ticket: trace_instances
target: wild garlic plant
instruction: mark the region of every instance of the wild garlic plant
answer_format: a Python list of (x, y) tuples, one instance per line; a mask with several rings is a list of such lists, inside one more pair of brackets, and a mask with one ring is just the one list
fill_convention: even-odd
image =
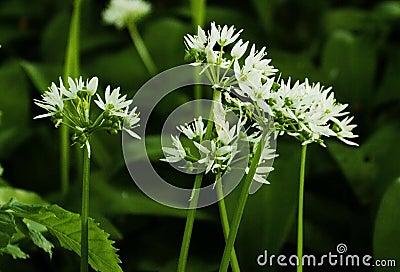
[[(266, 47), (257, 50), (257, 46), (239, 38), (242, 30), (236, 31), (234, 26), (220, 26), (212, 22), (210, 28), (207, 32), (199, 26), (196, 35), (188, 35), (184, 37), (186, 48), (185, 59), (195, 65), (202, 66), (201, 73), (206, 73), (213, 87), (215, 105), (222, 105), (213, 107), (208, 118), (207, 126), (203, 123), (204, 117), (199, 115), (192, 123), (177, 127), (177, 131), (182, 133), (186, 139), (192, 141), (197, 150), (194, 152), (186, 147), (177, 135), (172, 135), (173, 147), (163, 147), (167, 162), (174, 163), (185, 160), (185, 168), (203, 168), (205, 173), (212, 172), (215, 176), (217, 191), (221, 184), (219, 180), (224, 171), (229, 171), (230, 164), (236, 153), (240, 152), (238, 142), (242, 140), (250, 143), (249, 165), (244, 170), (246, 175), (237, 207), (230, 226), (224, 208), (223, 198), (219, 201), (223, 228), (226, 240), (226, 244), (220, 266), (220, 272), (227, 271), (230, 262), (233, 271), (240, 271), (234, 249), (234, 244), (252, 181), (268, 184), (267, 175), (274, 169), (266, 163), (277, 156), (271, 146), (271, 140), (287, 134), (299, 140), (302, 146), (299, 186), (298, 229), (298, 259), (302, 259), (303, 235), (303, 203), (306, 149), (307, 145), (314, 142), (324, 146), (324, 137), (335, 137), (349, 145), (358, 145), (350, 140), (357, 137), (352, 131), (356, 126), (350, 123), (354, 119), (344, 111), (348, 105), (337, 103), (331, 88), (323, 88), (320, 83), (310, 84), (307, 78), (302, 84), (298, 81), (291, 87), (291, 80), (275, 79), (275, 75), (278, 71), (271, 63), (271, 59), (266, 58)], [(189, 211), (177, 271), (185, 271), (185, 267), (193, 224), (195, 209)], [(234, 111), (240, 116), (238, 124), (230, 124), (223, 117), (230, 111)], [(196, 184), (196, 179), (194, 189), (198, 188), (201, 184)], [(193, 196), (190, 201), (195, 202), (197, 198)], [(301, 262), (298, 267), (298, 271), (302, 271)]]
[[(129, 107), (133, 101), (126, 99), (126, 95), (121, 95), (119, 86), (111, 91), (110, 86), (107, 86), (104, 94), (104, 99), (97, 93), (98, 83), (98, 78), (94, 77), (89, 80), (83, 81), (82, 77), (76, 78), (68, 78), (68, 84), (66, 87), (60, 76), (59, 87), (53, 82), (46, 92), (43, 93), (41, 100), (34, 99), (34, 103), (48, 112), (37, 116), (33, 118), (35, 119), (50, 117), (56, 128), (62, 125), (69, 127), (72, 134), (71, 139), (72, 144), (78, 144), (83, 150), (83, 171), (82, 194), (81, 229), (81, 271), (87, 271), (88, 267), (88, 223), (89, 201), (90, 164), (91, 152), (90, 139), (94, 132), (102, 131), (106, 131), (111, 134), (117, 134), (121, 131), (125, 131), (134, 138), (141, 139), (132, 129), (139, 125), (140, 118), (136, 107), (130, 109)], [(99, 114), (95, 116), (95, 112), (93, 108), (93, 104), (98, 107)]]
[(153, 76), (157, 73), (157, 69), (155, 64), (150, 55), (136, 26), (136, 24), (151, 12), (151, 4), (145, 1), (141, 0), (111, 0), (109, 4), (103, 13), (103, 19), (105, 23), (112, 25), (119, 29), (128, 28), (130, 35), (135, 46), (145, 66), (149, 73)]

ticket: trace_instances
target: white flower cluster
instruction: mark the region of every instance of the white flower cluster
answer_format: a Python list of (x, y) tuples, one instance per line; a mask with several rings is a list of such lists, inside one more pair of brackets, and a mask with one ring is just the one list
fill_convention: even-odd
[[(46, 92), (43, 93), (42, 100), (35, 99), (34, 103), (48, 112), (33, 118), (36, 119), (50, 117), (57, 128), (61, 123), (71, 128), (74, 133), (72, 137), (73, 143), (79, 143), (82, 147), (86, 145), (90, 152), (89, 137), (93, 132), (100, 130), (105, 130), (112, 134), (116, 134), (123, 129), (133, 137), (140, 139), (138, 135), (131, 130), (137, 126), (140, 120), (139, 115), (136, 111), (136, 107), (129, 111), (129, 107), (133, 101), (126, 99), (126, 95), (121, 96), (119, 87), (110, 92), (110, 85), (106, 88), (104, 102), (97, 92), (98, 85), (98, 78), (94, 77), (85, 83), (81, 77), (74, 79), (68, 77), (68, 88), (64, 86), (63, 80), (59, 77), (59, 87), (53, 82)], [(93, 122), (90, 117), (90, 110), (92, 98), (96, 94), (98, 99), (93, 101), (102, 111)]]
[[(221, 136), (220, 124), (226, 122), (220, 118), (219, 122), (214, 121), (214, 129), (217, 133), (212, 145), (204, 148), (198, 140), (194, 144), (202, 155), (207, 154), (212, 154), (220, 159), (217, 164), (211, 155), (206, 159), (201, 156), (201, 162), (207, 163), (206, 170), (228, 169), (232, 154), (238, 151), (228, 143), (221, 140), (225, 138), (239, 139), (239, 133), (241, 129), (248, 132), (252, 131), (252, 135), (245, 137), (251, 143), (253, 155), (263, 134), (266, 141), (254, 179), (262, 183), (268, 183), (266, 177), (272, 169), (266, 162), (276, 156), (270, 145), (270, 136), (263, 133), (267, 128), (272, 116), (275, 129), (279, 135), (287, 134), (296, 138), (304, 145), (315, 142), (324, 146), (323, 137), (336, 137), (348, 145), (358, 145), (348, 139), (358, 137), (352, 131), (357, 125), (350, 124), (353, 118), (348, 116), (349, 112), (343, 112), (347, 106), (337, 102), (330, 88), (324, 89), (320, 83), (310, 84), (306, 78), (303, 83), (297, 82), (291, 87), (290, 80), (277, 82), (273, 76), (279, 71), (271, 65), (271, 59), (265, 58), (267, 54), (265, 46), (258, 51), (254, 43), (246, 56), (249, 45), (248, 41), (244, 42), (239, 38), (242, 30), (236, 31), (234, 26), (220, 26), (212, 22), (208, 32), (199, 27), (196, 35), (186, 35), (184, 39), (186, 50), (185, 59), (195, 65), (205, 65), (201, 72), (206, 74), (212, 84), (214, 91), (223, 93), (224, 103), (228, 105), (228, 110), (239, 112), (242, 119), (241, 124), (236, 124), (236, 128), (231, 131), (228, 124), (223, 131), (230, 131), (229, 135)], [(188, 153), (177, 136), (173, 136), (173, 148), (163, 148), (167, 156), (166, 161), (173, 162), (188, 159)], [(198, 118), (194, 126), (186, 126), (177, 128), (190, 139), (197, 139), (190, 133), (195, 133), (196, 123), (202, 118)], [(224, 116), (224, 110), (221, 106), (219, 114), (214, 111), (214, 118)], [(224, 143), (222, 151), (216, 152), (222, 147), (215, 143)], [(231, 50), (226, 48), (231, 45)]]
[(291, 87), (290, 78), (286, 83), (282, 80), (280, 84), (280, 88), (275, 92), (271, 92), (268, 103), (273, 112), (276, 126), (282, 135), (286, 133), (300, 140), (303, 145), (316, 142), (324, 146), (323, 137), (328, 137), (333, 136), (347, 144), (356, 146), (359, 145), (349, 140), (358, 136), (351, 132), (357, 126), (349, 123), (354, 119), (348, 116), (342, 119), (338, 119), (350, 113), (344, 111), (348, 105), (338, 103), (334, 97), (334, 93), (331, 91), (331, 87), (324, 89), (319, 83), (310, 85), (307, 78), (302, 84), (298, 81)]
[(215, 137), (206, 137), (206, 128), (202, 117), (201, 116), (189, 124), (181, 125), (176, 129), (194, 144), (191, 147), (187, 146), (185, 147), (179, 136), (171, 135), (173, 147), (163, 147), (163, 151), (167, 157), (162, 160), (172, 163), (184, 160), (188, 164), (184, 165), (187, 170), (203, 170), (207, 173), (211, 172), (216, 173), (224, 171), (228, 168), (237, 152), (238, 132), (240, 129), (240, 123), (232, 126), (226, 121), (218, 123), (220, 126)]
[(122, 28), (127, 26), (131, 23), (134, 23), (141, 19), (148, 14), (151, 10), (151, 6), (148, 2), (141, 0), (111, 0), (107, 8), (103, 13), (103, 19), (106, 23), (115, 25), (118, 28)]
[[(233, 72), (230, 77), (226, 70), (221, 78), (210, 76), (215, 88), (225, 92), (225, 97), (246, 112), (254, 112), (258, 118), (258, 123), (266, 114), (274, 117), (276, 128), (281, 134), (287, 133), (297, 138), (304, 144), (316, 142), (324, 146), (323, 137), (336, 137), (348, 145), (358, 145), (348, 139), (357, 138), (351, 131), (357, 126), (349, 123), (354, 119), (348, 116), (349, 112), (343, 112), (347, 104), (342, 105), (335, 100), (334, 95), (330, 88), (324, 89), (320, 83), (310, 84), (306, 78), (303, 83), (297, 82), (290, 87), (290, 77), (286, 84), (282, 79), (278, 84), (273, 77), (278, 70), (270, 65), (271, 60), (263, 57), (267, 56), (264, 47), (258, 52), (253, 44), (247, 56), (241, 64), (239, 60), (246, 54), (248, 42), (237, 41), (230, 53), (230, 59), (224, 51), (224, 46), (235, 42), (239, 37), (241, 30), (236, 33), (234, 26), (217, 26), (211, 22), (211, 30), (207, 33), (199, 27), (197, 35), (186, 35), (185, 40), (188, 57), (198, 63), (214, 64), (215, 67), (209, 65), (202, 71), (225, 69), (233, 66)], [(235, 93), (240, 99), (231, 99), (229, 92)], [(220, 51), (212, 51), (216, 43), (220, 46)], [(222, 74), (211, 71), (210, 74)]]

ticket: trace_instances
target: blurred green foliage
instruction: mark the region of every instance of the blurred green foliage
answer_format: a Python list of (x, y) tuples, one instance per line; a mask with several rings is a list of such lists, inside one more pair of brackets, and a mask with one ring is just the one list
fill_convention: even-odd
[[(397, 179), (400, 175), (398, 136), (400, 132), (400, 3), (396, 1), (350, 0), (345, 2), (334, 0), (307, 1), (293, 0), (269, 0), (229, 1), (207, 1), (205, 16), (206, 23), (231, 24), (244, 29), (243, 38), (256, 43), (259, 48), (266, 46), (275, 66), (282, 72), (282, 77), (303, 80), (306, 76), (312, 81), (320, 81), (326, 86), (332, 86), (338, 100), (349, 104), (348, 108), (354, 115), (360, 148), (352, 148), (329, 140), (327, 149), (316, 146), (310, 147), (306, 175), (305, 216), (305, 253), (320, 255), (336, 251), (336, 244), (345, 243), (352, 254), (372, 254), (378, 258), (396, 258), (400, 266), (398, 239), (400, 235), (400, 192)], [(31, 102), (62, 74), (72, 1), (28, 0), (2, 0), (0, 5), (0, 109), (2, 116), (0, 131), (0, 162), (4, 169), (1, 186), (10, 186), (33, 191), (48, 200), (70, 210), (78, 211), (80, 203), (79, 152), (72, 149), (72, 189), (64, 200), (59, 194), (58, 133), (47, 120), (31, 120), (39, 111)], [(93, 139), (93, 165), (90, 214), (116, 239), (124, 271), (174, 271), (183, 232), (185, 212), (165, 207), (148, 198), (135, 187), (124, 165), (119, 137), (100, 135)], [(284, 137), (278, 144), (279, 157), (275, 161), (275, 170), (268, 179), (272, 182), (250, 197), (236, 244), (242, 271), (287, 271), (281, 268), (257, 267), (256, 257), (266, 249), (271, 254), (295, 254), (296, 238), (297, 181), (300, 156), (298, 143)], [(101, 13), (108, 1), (84, 1), (83, 5), (81, 35), (81, 53), (82, 77), (97, 75), (103, 85), (120, 86), (130, 97), (149, 77), (127, 34), (101, 22)], [(153, 13), (137, 25), (160, 72), (183, 63), (184, 49), (183, 36), (194, 31), (188, 1), (153, 0)], [(195, 225), (190, 253), (188, 271), (216, 271), (224, 245), (216, 205), (200, 210)], [(0, 257), (0, 271), (73, 271), (80, 261), (72, 254), (55, 248), (52, 260), (28, 244), (21, 243), (21, 247), (31, 255), (31, 259), (16, 262), (7, 256)], [(173, 92), (158, 107), (149, 129), (156, 134), (172, 107), (193, 98), (190, 92)], [(183, 177), (159, 160), (162, 156), (158, 138), (155, 134), (146, 141), (154, 166), (173, 179)], [(229, 215), (233, 213), (238, 189), (227, 198)], [(349, 271), (347, 267), (326, 267), (323, 271)], [(361, 267), (359, 271), (372, 271), (372, 268)]]

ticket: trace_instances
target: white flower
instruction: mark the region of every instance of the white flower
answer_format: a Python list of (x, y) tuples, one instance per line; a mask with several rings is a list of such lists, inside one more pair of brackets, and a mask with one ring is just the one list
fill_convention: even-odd
[(131, 23), (134, 23), (141, 19), (151, 11), (151, 5), (147, 2), (140, 0), (111, 0), (107, 8), (103, 13), (103, 19), (106, 23), (115, 25), (118, 28), (122, 28), (127, 26)]
[(128, 134), (137, 139), (141, 139), (139, 135), (132, 131), (132, 129), (138, 126), (139, 126), (139, 120), (140, 122), (139, 114), (136, 112), (137, 108), (138, 107), (133, 108), (129, 113), (129, 109), (130, 108), (126, 107), (123, 122), (124, 120), (123, 130), (127, 132)]
[(221, 142), (222, 144), (227, 146), (228, 145), (232, 144), (232, 142), (238, 138), (241, 126), (241, 117), (238, 121), (238, 124), (236, 124), (231, 127), (230, 126), (229, 121), (226, 120), (226, 116), (227, 110), (223, 107), (222, 103), (218, 102), (220, 103), (214, 103), (213, 112), (214, 118), (214, 122), (218, 137), (217, 140)]
[(105, 93), (105, 103), (97, 93), (97, 100), (93, 101), (99, 106), (99, 108), (113, 115), (121, 117), (124, 117), (126, 113), (125, 112), (125, 108), (129, 106), (133, 101), (131, 100), (126, 100), (126, 94), (121, 97), (120, 96), (120, 87), (115, 88), (110, 94), (110, 86), (107, 86)]
[(165, 161), (171, 163), (177, 162), (182, 160), (185, 159), (186, 155), (185, 149), (183, 148), (182, 144), (179, 139), (178, 136), (175, 136), (171, 135), (172, 143), (174, 147), (173, 148), (167, 147), (162, 147), (162, 149), (165, 155), (166, 155), (165, 159), (160, 159), (163, 161)]
[(350, 125), (350, 123), (353, 119), (355, 117), (348, 117), (347, 115), (347, 117), (340, 121), (335, 118), (333, 120), (340, 130), (336, 133), (337, 138), (345, 143), (349, 145), (358, 146), (358, 144), (348, 140), (345, 138), (355, 138), (359, 136), (352, 133), (352, 130), (358, 125)]
[(248, 43), (250, 42), (246, 41), (244, 44), (241, 38), (234, 46), (231, 51), (231, 56), (237, 59), (240, 59), (243, 55), (247, 49)]
[(216, 42), (221, 46), (223, 47), (232, 43), (236, 41), (242, 31), (243, 30), (239, 30), (235, 35), (235, 27), (233, 26), (229, 27), (225, 24), (221, 29), (221, 25), (216, 26), (214, 21), (211, 24), (211, 30), (209, 34), (210, 43), (214, 43)]
[(197, 51), (204, 51), (205, 49), (206, 44), (208, 40), (205, 32), (199, 25), (198, 27), (198, 31), (197, 35), (193, 35), (187, 34), (184, 38), (185, 41), (184, 42), (187, 49), (193, 49)]
[(86, 86), (87, 92), (91, 95), (89, 96), (93, 96), (96, 93), (98, 85), (98, 79), (97, 77), (93, 77), (89, 82), (89, 80), (88, 78), (86, 82)]
[(188, 138), (192, 140), (194, 138), (198, 137), (200, 142), (201, 141), (202, 141), (206, 131), (205, 132), (205, 127), (201, 115), (198, 119), (194, 119), (194, 122), (191, 124), (187, 124), (178, 126), (177, 129), (181, 132), (185, 134)]
[[(265, 141), (266, 141), (263, 146), (260, 157), (253, 180), (263, 184), (270, 184), (267, 178), (270, 172), (271, 172), (275, 169), (271, 165), (274, 158), (278, 156), (275, 149), (270, 147), (270, 142), (272, 135), (269, 135)], [(260, 130), (253, 135), (248, 138), (249, 141), (254, 142), (253, 149), (253, 153), (255, 153), (257, 148), (260, 142), (262, 136)], [(245, 170), (246, 174), (250, 171), (248, 166)]]
[(235, 92), (241, 96), (244, 97), (250, 98), (253, 102), (256, 105), (264, 112), (270, 115), (273, 115), (273, 112), (271, 108), (267, 103), (267, 101), (271, 96), (271, 90), (274, 82), (274, 78), (266, 78), (264, 83), (261, 82), (261, 80), (257, 82), (248, 81), (247, 83), (239, 83), (239, 88), (234, 88)]
[(34, 99), (36, 105), (48, 111), (48, 113), (37, 116), (33, 118), (36, 119), (47, 117), (50, 117), (55, 115), (58, 114), (62, 115), (62, 112), (64, 108), (64, 104), (60, 90), (53, 82), (50, 88), (49, 86), (48, 91), (46, 91), (42, 96), (43, 101)]
[(353, 138), (358, 137), (351, 132), (357, 125), (349, 125), (353, 118), (346, 117), (342, 122), (337, 118), (347, 115), (349, 112), (343, 112), (347, 106), (336, 102), (334, 95), (330, 88), (324, 89), (319, 83), (310, 85), (307, 78), (303, 83), (296, 82), (291, 88), (289, 79), (287, 83), (282, 80), (279, 90), (271, 95), (270, 105), (278, 119), (276, 119), (277, 129), (281, 131), (281, 134), (285, 132), (294, 137), (302, 141), (303, 144), (308, 144), (315, 141), (325, 147), (322, 137), (328, 137), (335, 136), (340, 140), (348, 144), (357, 145), (345, 138)]
[(98, 78), (94, 77), (89, 80), (87, 78), (86, 85), (81, 77), (73, 79), (70, 77), (68, 77), (68, 82), (69, 88), (67, 89), (64, 85), (62, 80), (60, 76), (59, 80), (60, 86), (59, 88), (61, 92), (64, 96), (66, 100), (70, 99), (74, 99), (78, 98), (79, 91), (80, 92), (86, 92), (91, 96), (92, 96), (96, 93), (98, 85)]
[(213, 171), (219, 169), (223, 169), (228, 166), (223, 163), (228, 160), (233, 156), (234, 146), (225, 146), (217, 147), (216, 143), (212, 140), (210, 141), (205, 141), (201, 143), (193, 142), (200, 152), (201, 158), (198, 163), (205, 166), (205, 174), (212, 170)]

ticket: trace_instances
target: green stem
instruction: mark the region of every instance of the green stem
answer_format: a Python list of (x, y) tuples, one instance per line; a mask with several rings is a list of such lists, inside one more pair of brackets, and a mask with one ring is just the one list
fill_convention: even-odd
[(231, 255), (234, 247), (234, 243), (237, 235), (240, 223), (244, 210), (248, 196), (251, 183), (253, 179), (260, 159), (264, 144), (266, 130), (262, 135), (258, 146), (253, 157), (248, 174), (247, 174), (242, 186), (242, 190), (238, 201), (237, 208), (235, 212), (228, 237), (223, 254), (220, 266), (219, 272), (225, 272), (227, 271)]
[(193, 23), (195, 27), (196, 32), (197, 30), (197, 26), (203, 26), (205, 17), (206, 5), (206, 0), (190, 0), (192, 17)]
[(303, 214), (304, 192), (304, 188), (305, 168), (307, 145), (303, 145), (302, 147), (301, 156), (300, 175), (299, 180), (299, 185), (298, 214), (297, 245), (297, 256), (299, 261), (299, 265), (297, 267), (297, 272), (302, 272), (302, 267), (303, 245)]
[(69, 170), (70, 166), (69, 159), (70, 154), (69, 149), (69, 129), (66, 125), (62, 125), (61, 127), (60, 136), (60, 158), (61, 180), (61, 194), (64, 198), (66, 196), (69, 190)]
[(142, 60), (145, 66), (148, 71), (152, 76), (156, 75), (157, 71), (157, 69), (146, 47), (142, 38), (137, 29), (135, 24), (131, 22), (128, 26), (128, 29), (133, 42), (138, 52), (138, 53)]
[(90, 159), (87, 148), (84, 148), (83, 155), (83, 170), (82, 191), (81, 228), (81, 272), (88, 272), (88, 224), (89, 202), (89, 195), (90, 173)]
[[(206, 6), (206, 0), (190, 0), (190, 2), (192, 17), (193, 22), (194, 30), (197, 31), (197, 27), (200, 26), (202, 27), (204, 25), (204, 21)], [(194, 86), (194, 100), (198, 100), (202, 98), (202, 87), (199, 83)], [(197, 104), (196, 105), (196, 112), (199, 113), (201, 112), (201, 104), (199, 103)], [(200, 77), (200, 76), (196, 69), (195, 79), (196, 83)], [(201, 67), (198, 67), (199, 72)]]
[[(68, 43), (66, 51), (64, 73), (64, 81), (66, 81), (69, 76), (73, 77), (77, 77), (79, 74), (79, 46), (80, 26), (81, 0), (74, 0), (74, 7), (71, 19)], [(60, 134), (60, 151), (61, 193), (63, 197), (68, 193), (69, 189), (69, 170), (70, 166), (69, 159), (70, 154), (69, 139), (69, 128), (62, 124)]]
[[(225, 241), (227, 241), (230, 230), (228, 217), (225, 204), (223, 192), (222, 185), (221, 175), (219, 174), (216, 179), (217, 193), (220, 200), (218, 201), (219, 207), (220, 217), (224, 235)], [(236, 253), (234, 247), (231, 254), (231, 259), (230, 261), (232, 269), (233, 272), (239, 272), (240, 270), (238, 261)]]
[(196, 211), (196, 207), (199, 197), (199, 193), (198, 189), (200, 188), (202, 182), (203, 174), (197, 174), (194, 185), (193, 190), (192, 198), (190, 202), (190, 209), (188, 210), (186, 222), (183, 239), (180, 252), (177, 271), (182, 272), (186, 271), (186, 267), (191, 238)]

